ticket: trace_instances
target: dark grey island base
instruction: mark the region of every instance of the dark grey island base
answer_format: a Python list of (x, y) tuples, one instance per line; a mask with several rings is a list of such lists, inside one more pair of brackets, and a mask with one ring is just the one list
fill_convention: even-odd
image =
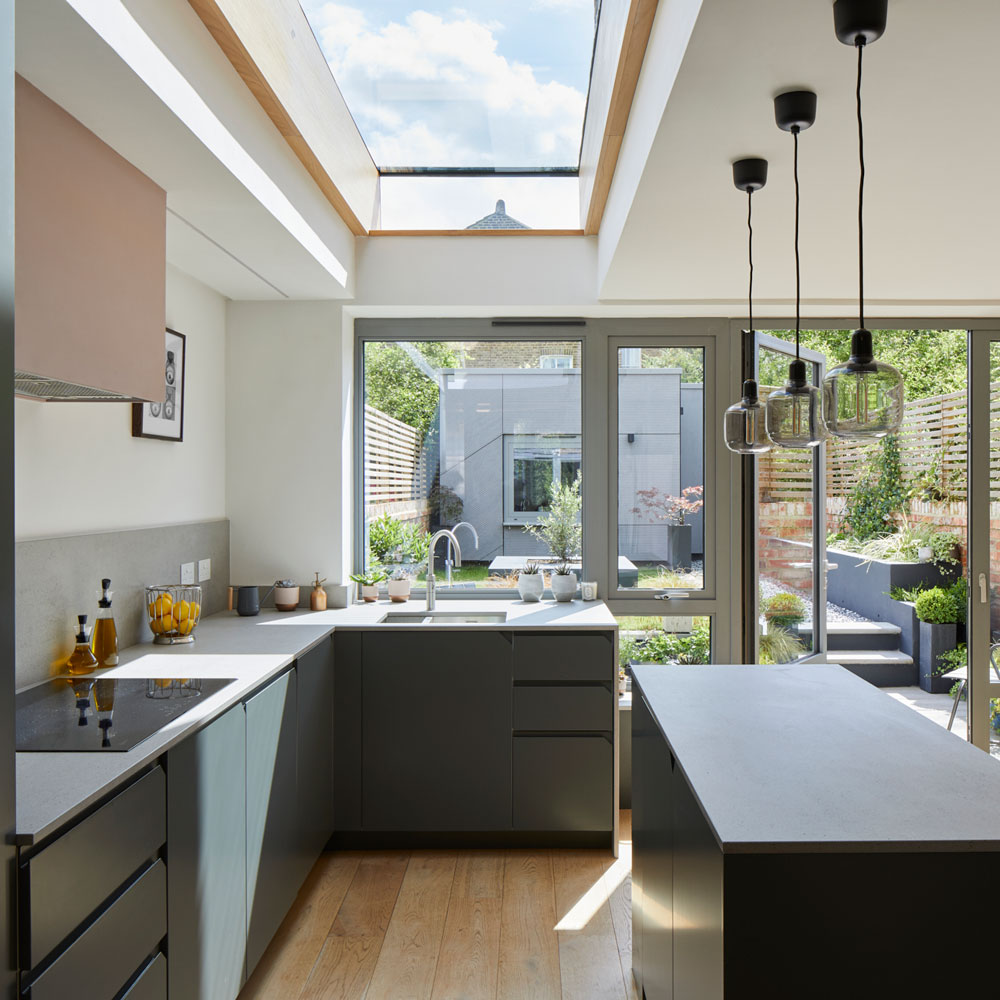
[[(825, 1000), (999, 996), (995, 917), (1000, 891), (1000, 764), (834, 664), (779, 667), (715, 666), (634, 668), (633, 740), (633, 969), (645, 1000)], [(951, 949), (938, 945), (946, 931), (954, 931)]]

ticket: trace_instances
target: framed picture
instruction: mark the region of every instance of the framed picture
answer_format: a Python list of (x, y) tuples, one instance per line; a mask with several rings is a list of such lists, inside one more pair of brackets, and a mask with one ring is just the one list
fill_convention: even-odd
[(186, 338), (183, 334), (167, 328), (165, 340), (164, 371), (164, 398), (162, 402), (134, 403), (132, 411), (132, 436), (142, 437), (179, 442), (183, 440), (183, 428)]

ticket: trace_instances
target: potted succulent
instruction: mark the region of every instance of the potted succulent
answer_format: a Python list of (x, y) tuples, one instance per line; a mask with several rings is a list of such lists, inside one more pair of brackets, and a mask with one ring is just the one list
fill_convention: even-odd
[(683, 488), (679, 497), (653, 487), (636, 491), (640, 506), (632, 507), (632, 513), (650, 518), (651, 522), (667, 521), (667, 554), (666, 561), (670, 569), (690, 569), (692, 565), (692, 526), (687, 519), (700, 511), (704, 504), (702, 485)]
[(411, 585), (410, 577), (404, 567), (397, 567), (388, 578), (387, 589), (390, 601), (394, 603), (403, 603), (407, 601), (410, 595)]
[(385, 572), (379, 568), (373, 568), (364, 573), (350, 575), (350, 579), (360, 587), (362, 599), (367, 603), (372, 603), (378, 600), (378, 584), (387, 578)]
[(567, 562), (563, 561), (556, 564), (550, 579), (550, 587), (554, 599), (558, 602), (567, 602), (572, 601), (577, 591), (578, 582), (577, 577)]
[(280, 611), (293, 611), (298, 607), (300, 594), (300, 587), (290, 580), (277, 580), (273, 587), (273, 593), (276, 609)]
[(517, 581), (517, 588), (522, 600), (527, 603), (540, 602), (544, 587), (544, 579), (537, 562), (529, 559), (519, 573)]

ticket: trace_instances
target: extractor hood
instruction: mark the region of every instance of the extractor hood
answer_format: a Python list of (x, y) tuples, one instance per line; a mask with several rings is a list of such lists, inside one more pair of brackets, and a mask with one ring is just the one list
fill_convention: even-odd
[(133, 402), (134, 397), (103, 389), (85, 386), (16, 370), (14, 376), (14, 395), (46, 401), (80, 402), (85, 401), (121, 402)]

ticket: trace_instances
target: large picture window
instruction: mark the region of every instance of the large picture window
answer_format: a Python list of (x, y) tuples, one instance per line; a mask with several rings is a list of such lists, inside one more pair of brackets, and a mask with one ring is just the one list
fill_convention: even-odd
[(505, 524), (537, 524), (541, 514), (547, 509), (553, 485), (571, 486), (581, 474), (581, 440), (579, 436), (507, 435), (505, 439)]

